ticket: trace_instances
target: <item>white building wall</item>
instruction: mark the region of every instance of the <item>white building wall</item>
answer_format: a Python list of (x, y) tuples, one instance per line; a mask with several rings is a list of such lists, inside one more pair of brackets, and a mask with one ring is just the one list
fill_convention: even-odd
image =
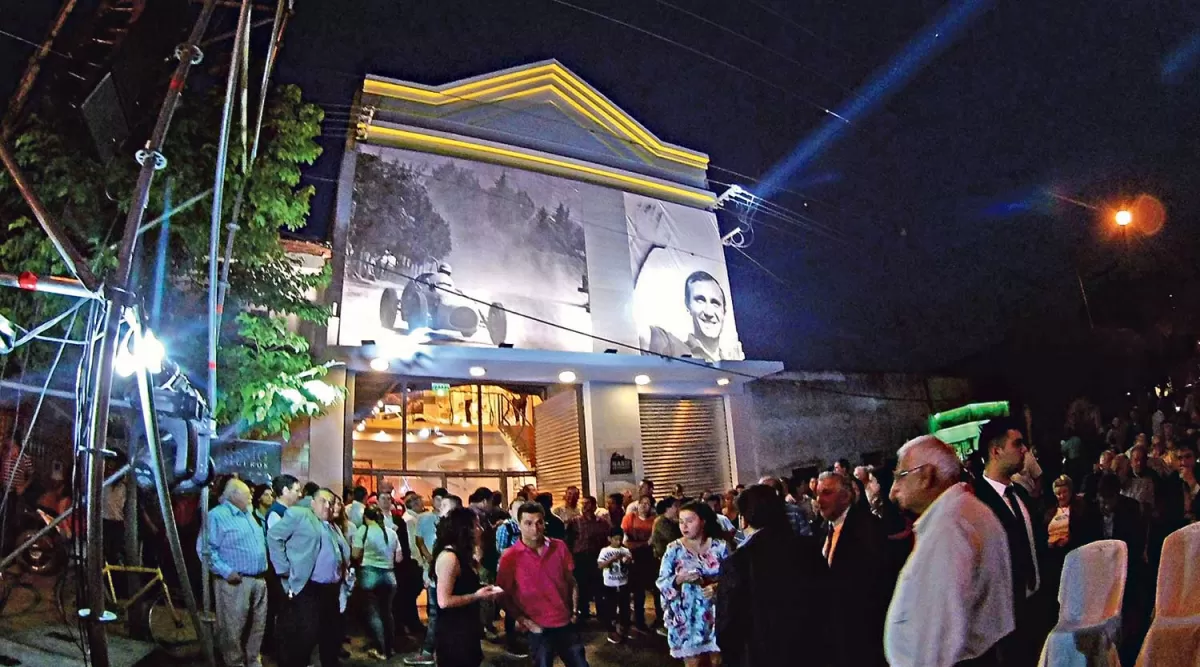
[[(308, 449), (308, 479), (316, 483), (340, 493), (345, 483), (344, 476), (344, 457), (346, 453), (345, 431), (346, 403), (341, 402), (330, 408), (320, 417), (312, 419), (309, 430)], [(345, 387), (346, 373), (343, 368), (334, 368), (329, 371), (325, 381), (332, 385)]]
[[(639, 411), (638, 388), (632, 384), (621, 384), (588, 382), (583, 385), (584, 426), (586, 441), (590, 493), (599, 499), (608, 493), (618, 492), (637, 483), (643, 474), (641, 463), (641, 431)], [(633, 459), (634, 465), (633, 473), (629, 475), (610, 475), (610, 462), (613, 452)]]

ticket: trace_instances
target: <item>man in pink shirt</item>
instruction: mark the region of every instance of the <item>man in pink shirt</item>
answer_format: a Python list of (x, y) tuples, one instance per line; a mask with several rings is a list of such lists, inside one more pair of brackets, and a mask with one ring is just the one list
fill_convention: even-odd
[(578, 592), (573, 572), (573, 559), (569, 548), (563, 541), (545, 536), (545, 510), (538, 503), (526, 503), (519, 508), (517, 516), (521, 539), (502, 554), (498, 568), (497, 585), (506, 592), (504, 600), (506, 608), (517, 620), (517, 627), (529, 633), (533, 667), (552, 667), (556, 656), (568, 667), (588, 667), (583, 643), (575, 625), (577, 619), (575, 613)]

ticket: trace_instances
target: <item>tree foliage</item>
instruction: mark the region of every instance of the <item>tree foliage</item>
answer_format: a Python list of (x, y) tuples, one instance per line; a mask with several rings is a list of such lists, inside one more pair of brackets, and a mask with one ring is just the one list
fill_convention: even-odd
[(370, 274), (370, 265), (387, 252), (400, 259), (405, 266), (435, 261), (449, 254), (452, 247), (449, 224), (435, 209), (416, 169), (369, 154), (359, 154), (356, 169), (356, 184), (354, 194), (354, 212), (351, 223), (351, 255), (362, 268), (359, 273)]
[[(330, 393), (312, 383), (326, 370), (315, 363), (305, 340), (285, 327), (289, 315), (305, 323), (324, 324), (330, 312), (312, 298), (328, 283), (329, 271), (309, 272), (285, 253), (279, 230), (295, 231), (305, 224), (314, 187), (300, 184), (301, 166), (312, 163), (322, 151), (316, 142), (323, 116), (319, 107), (303, 101), (299, 87), (282, 85), (269, 94), (263, 125), (261, 147), (248, 182), (243, 170), (245, 151), (237, 140), (231, 145), (223, 207), (221, 251), (239, 189), (245, 183), (245, 197), (236, 232), (218, 356), (218, 421), (226, 424), (242, 421), (245, 431), (259, 435), (287, 434), (287, 425), (295, 416), (319, 414)], [(97, 269), (111, 268), (138, 168), (132, 159), (105, 164), (71, 145), (64, 120), (33, 117), (14, 139), (15, 155), (51, 213), (59, 217)], [(162, 227), (146, 232), (139, 241), (136, 294), (144, 303), (156, 288), (165, 291), (163, 317), (157, 329), (172, 356), (198, 385), (206, 383), (207, 277), (211, 198), (170, 216), (167, 285), (150, 284), (155, 244)], [(162, 213), (168, 181), (172, 184), (174, 205), (213, 186), (222, 98), (215, 93), (186, 96), (163, 146), (168, 166), (157, 174), (145, 220)], [(8, 230), (0, 242), (0, 264), (8, 271), (32, 271), (41, 275), (66, 275), (59, 258), (6, 174), (0, 174), (0, 223)], [(30, 294), (0, 291), (0, 310), (19, 322), (32, 323), (35, 299)], [(38, 294), (39, 311), (47, 312), (59, 302)]]

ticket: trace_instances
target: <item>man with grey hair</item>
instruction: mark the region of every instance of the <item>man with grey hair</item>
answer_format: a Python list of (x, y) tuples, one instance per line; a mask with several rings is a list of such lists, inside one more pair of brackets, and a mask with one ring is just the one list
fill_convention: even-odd
[(343, 634), (340, 598), (342, 585), (350, 560), (350, 549), (341, 532), (329, 522), (336, 495), (331, 490), (322, 488), (313, 495), (309, 504), (299, 503), (289, 508), (283, 519), (267, 531), (270, 558), (285, 591), (286, 599), (278, 617), (278, 629), (280, 636), (279, 667), (308, 667), (314, 647), (319, 647), (321, 667), (339, 667)]
[(997, 644), (1014, 629), (1012, 573), (1007, 535), (995, 513), (972, 494), (968, 486), (960, 483), (962, 467), (953, 449), (933, 436), (922, 436), (901, 446), (890, 499), (919, 516), (914, 528), (916, 546), (902, 569), (886, 617), (884, 640), (885, 655), (891, 667), (950, 667), (954, 665), (998, 665)]
[[(220, 504), (209, 513), (208, 539), (217, 625), (218, 648), (226, 667), (259, 667), (261, 650), (267, 617), (268, 595), (266, 579), (267, 551), (263, 531), (251, 514), (251, 492), (246, 483), (234, 477), (227, 482), (222, 492)], [(197, 542), (198, 553), (204, 558), (203, 535)]]
[(839, 647), (830, 654), (834, 665), (850, 667), (887, 667), (883, 652), (883, 628), (888, 605), (894, 588), (899, 564), (889, 562), (886, 533), (879, 520), (865, 507), (854, 501), (851, 489), (853, 481), (836, 472), (824, 472), (819, 476), (815, 503), (821, 519), (819, 535), (822, 545), (821, 554), (829, 566), (830, 584), (839, 593), (832, 598), (829, 610), (830, 629), (833, 633), (832, 645)]

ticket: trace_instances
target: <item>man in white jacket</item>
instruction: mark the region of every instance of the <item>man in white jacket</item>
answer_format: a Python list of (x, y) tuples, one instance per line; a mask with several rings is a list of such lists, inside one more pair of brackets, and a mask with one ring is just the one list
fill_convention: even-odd
[(962, 467), (952, 448), (932, 436), (922, 436), (902, 446), (890, 498), (902, 507), (920, 515), (914, 527), (915, 546), (899, 576), (885, 622), (884, 649), (891, 667), (950, 667), (955, 665), (998, 666), (997, 643), (1015, 629), (1011, 567), (1006, 532), (990, 508), (973, 495), (969, 486), (960, 482)]

